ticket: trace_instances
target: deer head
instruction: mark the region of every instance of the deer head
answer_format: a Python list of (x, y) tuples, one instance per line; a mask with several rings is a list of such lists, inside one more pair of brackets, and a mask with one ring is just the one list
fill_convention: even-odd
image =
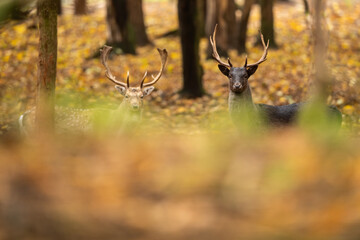
[(161, 63), (161, 68), (159, 72), (156, 77), (152, 76), (153, 80), (147, 83), (144, 83), (147, 76), (147, 72), (146, 71), (143, 78), (142, 78), (140, 86), (136, 87), (130, 87), (129, 79), (130, 77), (128, 71), (127, 76), (126, 84), (122, 82), (116, 80), (115, 76), (113, 76), (109, 67), (107, 63), (108, 56), (112, 48), (105, 45), (101, 51), (101, 63), (105, 66), (106, 70), (105, 74), (107, 78), (111, 81), (116, 84), (115, 87), (124, 97), (122, 104), (124, 106), (128, 109), (132, 111), (141, 111), (143, 104), (143, 98), (151, 93), (154, 89), (154, 85), (161, 77), (166, 64), (168, 54), (166, 49), (160, 50), (162, 49), (157, 49), (160, 55), (162, 64)]
[(262, 33), (261, 38), (264, 49), (264, 52), (262, 56), (259, 61), (253, 64), (248, 64), (246, 56), (244, 67), (233, 67), (229, 57), (227, 63), (222, 61), (217, 51), (216, 44), (216, 38), (217, 24), (214, 30), (213, 36), (210, 36), (210, 41), (213, 51), (212, 55), (215, 60), (219, 63), (218, 67), (223, 74), (228, 77), (230, 84), (230, 91), (237, 93), (242, 93), (248, 86), (248, 80), (251, 75), (255, 73), (259, 65), (265, 61), (266, 61), (267, 53), (269, 45), (269, 40), (266, 46), (264, 40)]

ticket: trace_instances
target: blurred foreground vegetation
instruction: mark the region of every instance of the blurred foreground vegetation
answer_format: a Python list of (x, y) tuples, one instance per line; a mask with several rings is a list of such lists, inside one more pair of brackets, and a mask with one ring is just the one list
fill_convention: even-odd
[(154, 134), (147, 132), (135, 132), (109, 138), (104, 136), (59, 137), (55, 139), (34, 138), (20, 143), (13, 139), (1, 143), (0, 197), (1, 209), (0, 218), (2, 239), (240, 239), (359, 239), (360, 205), (360, 161), (359, 140), (309, 135), (295, 129), (288, 129), (262, 134), (220, 133), (188, 135), (184, 134)]

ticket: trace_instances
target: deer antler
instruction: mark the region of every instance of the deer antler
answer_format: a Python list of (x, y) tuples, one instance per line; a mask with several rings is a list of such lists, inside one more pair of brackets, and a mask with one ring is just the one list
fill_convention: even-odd
[(167, 49), (162, 49), (164, 50), (157, 48), (159, 49), (157, 49), (160, 55), (161, 59), (161, 67), (160, 71), (156, 77), (152, 76), (153, 79), (154, 80), (148, 83), (144, 83), (145, 79), (147, 74), (146, 73), (141, 83), (141, 88), (143, 87), (147, 87), (155, 84), (161, 77), (167, 61), (168, 54), (166, 50)]
[(228, 63), (223, 62), (220, 57), (217, 51), (216, 42), (216, 38), (217, 26), (218, 26), (216, 23), (215, 28), (213, 34), (213, 36), (210, 36), (210, 41), (212, 48), (213, 52), (212, 55), (213, 57), (219, 64), (224, 66), (230, 68), (234, 65), (231, 64), (230, 58), (228, 58)]
[(264, 47), (264, 52), (261, 58), (260, 59), (260, 60), (253, 64), (249, 64), (248, 66), (247, 61), (247, 56), (246, 59), (244, 67), (250, 67), (258, 65), (262, 63), (267, 60), (267, 56), (269, 45), (269, 39), (266, 46), (265, 43), (264, 38), (262, 33), (260, 31), (260, 35), (263, 47)]
[(146, 71), (142, 79), (140, 87), (142, 90), (144, 82), (147, 76), (147, 73), (149, 72)]
[(105, 45), (104, 45), (103, 49), (100, 49), (101, 55), (101, 61), (104, 66), (105, 66), (106, 70), (105, 74), (108, 79), (114, 83), (121, 86), (125, 87), (129, 87), (129, 71), (127, 74), (127, 84), (120, 82), (116, 80), (115, 76), (113, 76), (109, 67), (107, 64), (107, 60), (110, 52), (112, 49), (112, 47)]

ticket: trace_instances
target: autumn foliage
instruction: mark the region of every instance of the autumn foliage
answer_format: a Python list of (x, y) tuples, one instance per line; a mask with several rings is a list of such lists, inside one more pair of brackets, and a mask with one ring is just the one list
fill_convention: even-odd
[[(164, 33), (177, 28), (176, 3), (171, 1), (144, 1), (147, 30), (152, 45), (137, 48), (137, 55), (114, 55), (109, 64), (116, 78), (125, 80), (127, 70), (131, 73), (131, 84), (138, 84), (146, 70), (156, 76), (161, 64), (155, 47), (166, 48), (169, 53), (169, 61), (164, 75), (155, 86), (156, 90), (146, 99), (143, 123), (119, 134), (114, 134), (110, 131), (62, 135), (49, 139), (20, 136), (17, 131), (17, 118), (25, 111), (35, 106), (38, 50), (38, 34), (35, 14), (23, 21), (10, 21), (0, 27), (0, 239), (230, 239), (359, 239), (360, 209), (360, 161), (359, 136), (360, 56), (358, 47), (360, 6), (357, 1), (330, 1), (326, 14), (328, 34), (328, 54), (326, 62), (334, 83), (327, 101), (343, 112), (343, 123), (340, 131), (332, 131), (315, 118), (309, 126), (305, 121), (296, 126), (278, 129), (258, 129), (236, 126), (228, 119), (227, 104), (228, 86), (215, 61), (206, 60), (207, 37), (201, 40), (200, 53), (204, 74), (203, 78), (206, 95), (196, 99), (184, 99), (178, 92), (182, 86), (181, 50), (179, 37), (158, 38)], [(123, 98), (106, 78), (100, 60), (91, 58), (103, 45), (106, 39), (105, 6), (97, 1), (89, 1), (88, 15), (73, 16), (71, 6), (64, 5), (64, 15), (58, 17), (58, 58), (56, 88), (56, 101), (58, 105), (75, 108), (116, 108)], [(311, 100), (313, 65), (311, 30), (300, 0), (289, 5), (277, 2), (275, 9), (275, 26), (279, 50), (269, 50), (268, 58), (249, 81), (252, 86), (254, 102), (281, 105)], [(255, 5), (249, 22), (248, 55), (249, 61), (258, 60), (262, 53), (262, 48), (254, 47), (260, 22), (259, 8)], [(232, 63), (243, 66), (245, 56), (230, 50)]]

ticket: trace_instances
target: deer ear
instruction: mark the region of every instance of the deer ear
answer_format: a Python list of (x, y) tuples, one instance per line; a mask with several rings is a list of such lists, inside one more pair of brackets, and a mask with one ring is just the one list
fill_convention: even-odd
[(143, 89), (143, 93), (145, 97), (146, 96), (150, 94), (151, 94), (151, 92), (156, 88), (153, 86), (149, 86), (151, 87), (147, 87)]
[(253, 75), (256, 71), (258, 67), (258, 65), (253, 65), (255, 66), (248, 67), (246, 70), (249, 76)]
[(128, 90), (124, 87), (119, 85), (115, 85), (115, 88), (123, 95), (127, 94), (126, 93), (126, 90)]
[(222, 65), (219, 64), (218, 67), (221, 72), (226, 76), (228, 77), (229, 75), (230, 70), (226, 67)]

